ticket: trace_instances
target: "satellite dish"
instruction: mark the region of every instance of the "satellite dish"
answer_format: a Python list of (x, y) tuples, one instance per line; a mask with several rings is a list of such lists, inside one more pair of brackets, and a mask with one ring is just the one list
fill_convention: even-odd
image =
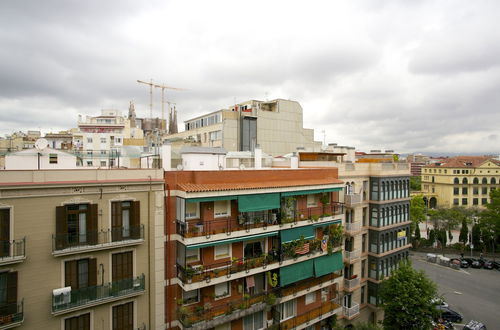
[(39, 138), (41, 139), (37, 139), (34, 145), (35, 145), (35, 148), (40, 151), (48, 147), (49, 144), (47, 140), (43, 138)]
[(246, 168), (244, 164), (240, 164), (239, 168), (240, 170), (244, 170)]
[(178, 166), (177, 164), (177, 169), (178, 171), (182, 171), (183, 169), (183, 165), (179, 164)]

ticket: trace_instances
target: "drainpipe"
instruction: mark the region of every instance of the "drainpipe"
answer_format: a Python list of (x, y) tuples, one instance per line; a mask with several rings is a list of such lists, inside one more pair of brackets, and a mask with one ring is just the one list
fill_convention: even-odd
[[(166, 189), (167, 193), (166, 200), (164, 200), (164, 207), (165, 213), (164, 217), (165, 219), (164, 224), (167, 236), (165, 250), (164, 254), (166, 259), (164, 263), (168, 267), (165, 267), (166, 282), (165, 299), (165, 307), (168, 307), (168, 304), (170, 292), (170, 268), (168, 262), (168, 257), (169, 249), (168, 249), (170, 242), (170, 231), (168, 226), (169, 224), (169, 217), (170, 207), (169, 207), (171, 199), (171, 193), (169, 185), (166, 183), (164, 183), (164, 192)], [(172, 320), (171, 315), (172, 311), (169, 313), (167, 313), (167, 308), (165, 311), (167, 318), (167, 322), (168, 326), (167, 329), (171, 329), (171, 324)]]
[[(151, 200), (152, 184), (152, 177), (148, 175), (149, 179), (148, 204), (148, 259), (148, 284), (149, 300), (148, 304), (152, 303), (151, 302), (151, 263), (151, 239), (151, 208), (150, 204)], [(150, 328), (151, 326), (151, 308), (148, 308), (148, 322)], [(155, 294), (153, 294), (153, 297), (155, 297)]]

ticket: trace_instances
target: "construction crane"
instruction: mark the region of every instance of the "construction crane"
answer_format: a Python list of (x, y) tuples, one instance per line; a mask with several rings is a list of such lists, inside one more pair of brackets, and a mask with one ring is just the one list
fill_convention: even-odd
[(149, 85), (150, 87), (150, 116), (151, 120), (153, 117), (152, 113), (153, 109), (153, 87), (156, 88), (161, 88), (162, 90), (162, 102), (161, 100), (162, 106), (162, 122), (165, 118), (164, 117), (164, 95), (165, 89), (178, 90), (182, 91), (186, 89), (174, 87), (156, 84), (157, 83), (153, 83), (153, 79), (150, 79), (150, 82), (143, 81), (141, 80), (137, 80), (137, 82), (142, 84)]

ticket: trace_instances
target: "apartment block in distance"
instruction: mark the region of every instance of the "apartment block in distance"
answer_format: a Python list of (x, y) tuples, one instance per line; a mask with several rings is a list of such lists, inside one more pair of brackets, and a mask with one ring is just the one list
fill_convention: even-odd
[(334, 318), (342, 319), (343, 315), (341, 299), (343, 260), (343, 207), (339, 200), (344, 185), (338, 178), (337, 169), (263, 169), (199, 171), (191, 170), (164, 172), (167, 189), (167, 279), (166, 300), (167, 316), (167, 329), (261, 329), (265, 328), (284, 329), (314, 329), (327, 328)]
[(422, 167), (422, 191), (425, 200), (430, 208), (443, 207), (448, 208), (458, 206), (469, 208), (474, 207), (481, 208), (490, 201), (489, 194), (491, 190), (500, 188), (500, 161), (490, 156), (456, 156)]
[(358, 158), (353, 147), (339, 146), (332, 143), (325, 151), (318, 153), (299, 152), (299, 168), (334, 167), (338, 169), (339, 179), (343, 181), (345, 186), (342, 194), (339, 195), (339, 201), (344, 204), (345, 215), (344, 262), (342, 304), (343, 308), (344, 324), (361, 321), (376, 322), (383, 319), (383, 311), (379, 306), (380, 302), (378, 292), (382, 278), (388, 278), (397, 267), (400, 260), (408, 257), (410, 225), (409, 210), (409, 181), (410, 171), (408, 163), (395, 162), (392, 152), (359, 153), (361, 157)]
[(164, 329), (165, 310), (164, 305), (164, 255), (163, 170), (106, 170), (82, 169), (78, 170), (48, 170), (0, 171), (0, 329), (14, 328), (25, 329), (86, 330), (111, 329), (115, 330)]

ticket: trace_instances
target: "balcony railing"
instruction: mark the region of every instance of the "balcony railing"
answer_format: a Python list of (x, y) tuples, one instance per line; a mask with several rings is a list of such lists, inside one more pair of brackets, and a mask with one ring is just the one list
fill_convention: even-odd
[(188, 265), (187, 267), (177, 264), (177, 275), (183, 283), (194, 283), (204, 281), (210, 281), (210, 279), (226, 276), (243, 271), (247, 271), (259, 267), (265, 267), (269, 264), (278, 262), (280, 259), (278, 254), (266, 254), (258, 257), (234, 259), (232, 261), (220, 262), (208, 265), (197, 267)]
[(346, 223), (346, 228), (345, 226), (346, 233), (351, 234), (359, 231), (360, 229), (361, 231), (361, 222), (356, 222), (352, 223)]
[(26, 258), (25, 251), (25, 242), (26, 238), (18, 240), (12, 240), (0, 241), (0, 264), (6, 264), (18, 262), (22, 261)]
[(292, 329), (306, 323), (313, 321), (314, 319), (323, 318), (333, 315), (335, 310), (341, 307), (336, 301), (329, 301), (324, 303), (319, 307), (309, 311), (305, 313), (284, 321), (280, 322), (280, 329)]
[(343, 306), (343, 315), (350, 319), (351, 318), (352, 318), (359, 314), (359, 304), (355, 303), (353, 303), (351, 307)]
[(24, 304), (23, 300), (20, 302), (7, 304), (5, 305), (0, 305), (0, 329), (7, 329), (21, 324), (24, 320), (24, 314), (23, 310)]
[(341, 277), (340, 271), (336, 273), (331, 273), (318, 278), (310, 278), (306, 280), (302, 281), (296, 282), (286, 287), (279, 289), (278, 294), (280, 297), (284, 297), (292, 295), (296, 295), (298, 292), (303, 291), (315, 286), (327, 285), (337, 278)]
[(89, 250), (111, 248), (118, 246), (138, 243), (142, 243), (144, 240), (144, 226), (142, 223), (141, 225), (127, 228), (123, 227), (97, 231), (87, 231), (83, 233), (71, 233), (57, 234), (52, 236), (53, 246), (53, 255), (62, 255), (81, 252), (83, 250)]
[(354, 278), (350, 279), (345, 278), (344, 281), (344, 289), (350, 290), (355, 288), (360, 285), (360, 281), (359, 277)]
[(350, 262), (354, 261), (355, 260), (360, 258), (360, 250), (355, 250), (353, 251), (344, 251), (344, 255), (345, 261)]
[(352, 194), (348, 194), (344, 195), (344, 202), (346, 207), (352, 207), (362, 202), (362, 195), (359, 193), (354, 193)]
[(213, 235), (251, 229), (260, 228), (266, 228), (267, 226), (278, 225), (302, 221), (318, 221), (326, 217), (343, 214), (343, 204), (334, 202), (330, 204), (318, 207), (313, 207), (289, 211), (277, 210), (273, 210), (258, 212), (240, 212), (237, 217), (227, 217), (213, 220), (193, 219), (184, 221), (176, 220), (176, 232), (183, 237), (187, 238), (204, 236), (209, 237)]
[(94, 286), (72, 290), (67, 294), (63, 294), (52, 297), (52, 310), (53, 314), (63, 313), (73, 311), (73, 310), (117, 300), (125, 296), (130, 296), (139, 294), (145, 291), (145, 276), (143, 273), (141, 276), (134, 278), (120, 280), (98, 286)]

